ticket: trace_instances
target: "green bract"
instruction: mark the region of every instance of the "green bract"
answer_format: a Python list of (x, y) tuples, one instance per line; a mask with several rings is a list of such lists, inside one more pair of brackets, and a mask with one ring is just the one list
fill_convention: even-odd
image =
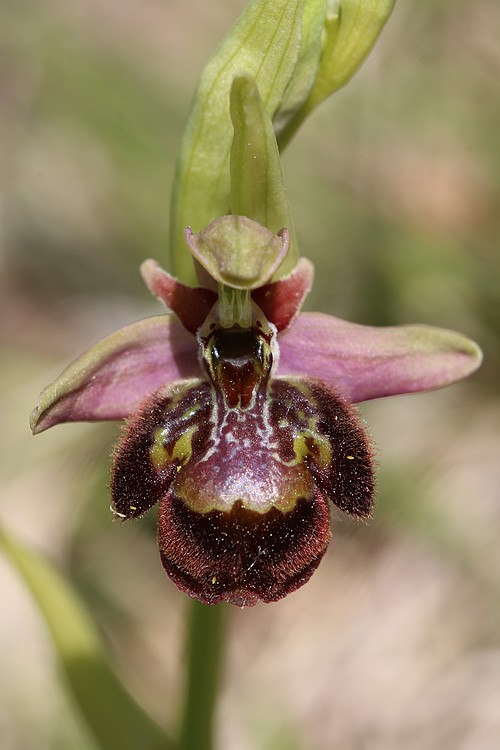
[(229, 158), (233, 134), (229, 105), (229, 94), (234, 77), (243, 73), (254, 78), (267, 111), (272, 118), (278, 109), (296, 68), (300, 47), (305, 0), (255, 0), (245, 11), (231, 31), (222, 42), (205, 68), (199, 82), (185, 131), (175, 177), (171, 211), (171, 250), (176, 275), (180, 280), (193, 281), (192, 261), (186, 254), (183, 235), (187, 225), (197, 232), (219, 216), (230, 213), (230, 191)]
[(276, 128), (280, 148), (283, 148), (309, 113), (333, 93), (346, 84), (359, 68), (373, 47), (395, 4), (395, 0), (327, 0), (327, 10), (324, 19), (321, 54), (313, 84), (307, 96), (283, 124)]
[[(288, 212), (280, 178), (274, 208), (269, 202), (269, 196), (262, 195), (263, 209), (259, 208), (255, 196), (232, 189), (229, 165), (234, 133), (231, 173), (244, 171), (244, 163), (236, 160), (242, 135), (247, 129), (255, 131), (255, 122), (262, 122), (262, 137), (253, 142), (253, 149), (264, 156), (264, 160), (247, 181), (248, 186), (258, 175), (258, 169), (269, 168), (270, 183), (278, 174), (274, 166), (273, 146), (269, 138), (270, 124), (265, 120), (264, 113), (273, 121), (278, 143), (283, 147), (310, 111), (351, 77), (371, 50), (394, 4), (393, 0), (342, 0), (335, 2), (320, 0), (254, 0), (222, 42), (202, 74), (187, 123), (176, 171), (171, 206), (171, 252), (176, 276), (192, 284), (194, 275), (190, 258), (184, 252), (183, 232), (188, 225), (196, 233), (216, 218), (235, 210), (232, 203), (238, 203), (238, 211), (256, 220), (262, 220), (262, 211), (270, 211), (268, 227), (276, 232), (274, 210)], [(287, 263), (281, 270), (282, 275), (288, 272), (298, 254), (293, 246)], [(231, 112), (230, 93), (235, 78), (239, 79), (233, 90)], [(242, 194), (249, 207), (243, 210), (240, 201)], [(260, 95), (252, 90), (252, 79)]]
[(296, 63), (292, 76), (278, 108), (273, 117), (274, 126), (277, 134), (281, 133), (302, 107), (309, 96), (317, 74), (324, 43), (323, 34), (328, 11), (328, 5), (327, 0), (306, 0), (302, 20), (300, 45)]

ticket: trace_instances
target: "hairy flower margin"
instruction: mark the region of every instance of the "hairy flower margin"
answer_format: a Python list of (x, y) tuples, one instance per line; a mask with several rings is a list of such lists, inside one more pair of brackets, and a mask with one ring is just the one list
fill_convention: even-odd
[(89, 349), (44, 390), (30, 420), (34, 434), (61, 422), (128, 419), (113, 455), (111, 483), (112, 509), (120, 519), (137, 518), (159, 502), (158, 542), (165, 571), (181, 590), (209, 605), (225, 601), (241, 606), (279, 600), (305, 583), (319, 564), (330, 540), (329, 500), (341, 510), (361, 519), (371, 514), (374, 490), (373, 446), (353, 403), (385, 396), (429, 390), (448, 385), (469, 375), (482, 362), (479, 347), (459, 333), (418, 325), (379, 328), (357, 325), (320, 313), (299, 313), (313, 280), (312, 264), (302, 257), (289, 275), (275, 282), (269, 281), (287, 255), (290, 237), (286, 229), (276, 235), (245, 216), (222, 216), (196, 235), (186, 230), (187, 244), (198, 265), (205, 286), (193, 288), (182, 284), (149, 259), (140, 268), (148, 288), (171, 312), (137, 322), (119, 330)]

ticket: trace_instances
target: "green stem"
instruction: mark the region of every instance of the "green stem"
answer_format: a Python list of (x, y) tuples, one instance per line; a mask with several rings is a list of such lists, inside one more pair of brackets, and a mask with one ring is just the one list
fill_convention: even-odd
[(226, 608), (225, 605), (207, 606), (194, 601), (190, 604), (186, 659), (187, 672), (183, 711), (179, 737), (178, 750), (213, 750), (214, 716), (220, 680)]

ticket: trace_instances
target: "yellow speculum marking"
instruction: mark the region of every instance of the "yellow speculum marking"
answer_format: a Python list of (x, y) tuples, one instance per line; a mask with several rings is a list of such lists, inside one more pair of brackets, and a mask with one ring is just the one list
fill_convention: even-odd
[[(327, 438), (319, 433), (316, 428), (317, 420), (311, 417), (308, 421), (308, 428), (296, 435), (293, 440), (293, 450), (296, 457), (288, 461), (280, 461), (287, 466), (295, 466), (302, 462), (305, 457), (314, 453), (314, 457), (317, 463), (321, 467), (325, 467), (331, 462), (332, 456), (332, 452), (330, 444)], [(313, 443), (314, 451), (308, 442)]]
[(150, 449), (150, 455), (153, 466), (157, 472), (174, 462), (178, 462), (178, 470), (190, 460), (192, 453), (192, 442), (193, 436), (197, 429), (197, 425), (193, 425), (184, 432), (181, 436), (174, 444), (170, 451), (164, 444), (164, 428), (159, 428), (155, 431), (153, 444)]
[(155, 431), (153, 444), (150, 449), (150, 456), (153, 466), (156, 471), (159, 471), (163, 468), (171, 461), (167, 450), (163, 444), (163, 430), (159, 428)]
[(201, 408), (201, 404), (196, 404), (192, 405), (181, 415), (181, 419), (185, 420), (189, 419)]

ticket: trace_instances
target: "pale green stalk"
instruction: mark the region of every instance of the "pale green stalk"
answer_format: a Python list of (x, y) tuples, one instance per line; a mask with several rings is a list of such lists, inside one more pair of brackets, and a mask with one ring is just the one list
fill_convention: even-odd
[(226, 620), (226, 605), (207, 606), (193, 600), (190, 605), (186, 650), (186, 679), (184, 704), (177, 750), (214, 750), (214, 716), (220, 684)]

